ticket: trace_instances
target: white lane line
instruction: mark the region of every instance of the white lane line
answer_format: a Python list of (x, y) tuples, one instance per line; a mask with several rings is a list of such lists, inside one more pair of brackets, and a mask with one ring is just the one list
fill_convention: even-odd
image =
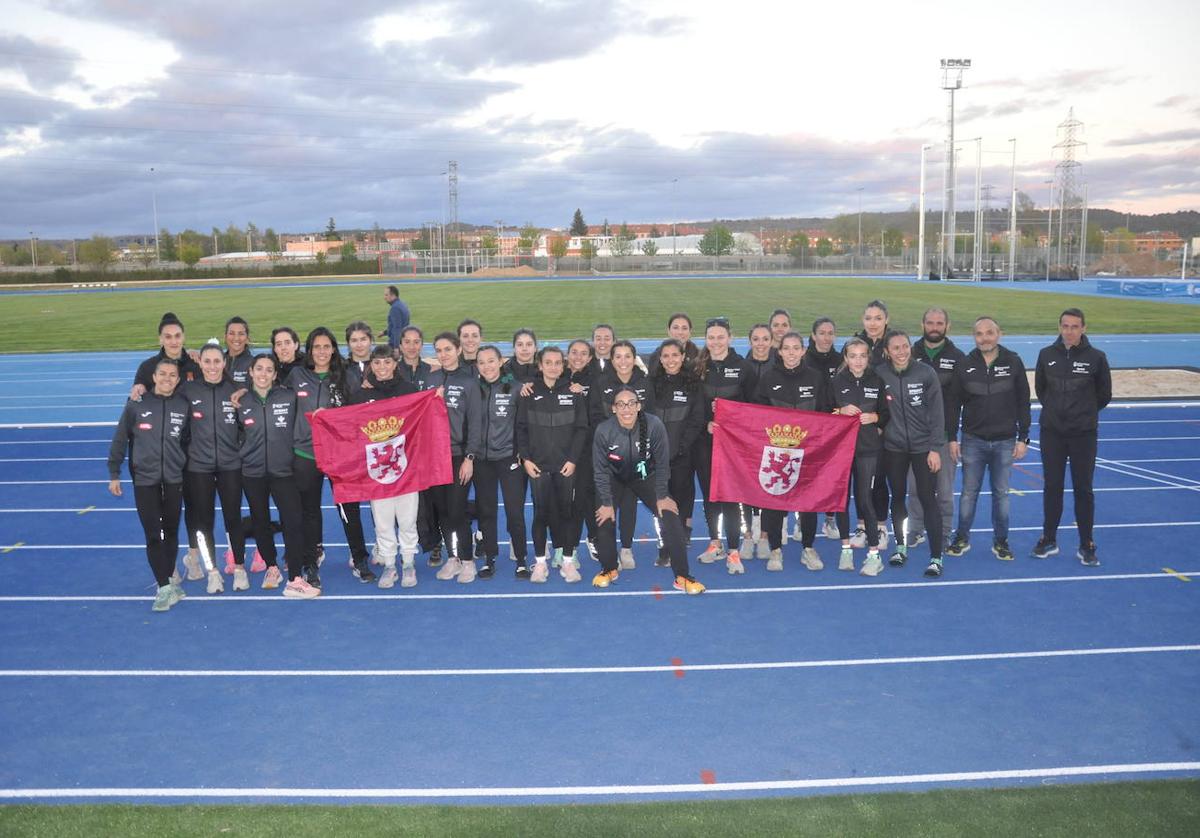
[(786, 670), (908, 665), (1129, 655), (1200, 652), (1200, 644), (1182, 645), (1092, 648), (876, 658), (744, 662), (708, 664), (677, 664), (630, 666), (474, 668), (446, 669), (366, 669), (362, 670), (284, 669), (263, 670), (251, 669), (230, 670), (150, 669), (105, 670), (97, 669), (0, 669), (0, 678), (349, 678), (483, 677), (674, 673), (681, 670), (687, 672)]
[(1142, 473), (1172, 480), (1180, 484), (1189, 484), (1195, 486), (1200, 486), (1200, 480), (1154, 470), (1135, 465), (1131, 465), (1125, 460), (1116, 460), (1104, 459), (1103, 462), (1120, 466), (1133, 472)]
[(65, 429), (91, 427), (116, 427), (116, 421), (81, 421), (77, 422), (32, 422), (0, 423), (0, 429), (20, 430), (29, 429)]
[(77, 462), (100, 461), (106, 461), (107, 457), (75, 457), (65, 458), (43, 457), (37, 458), (0, 458), (0, 463), (51, 462)]
[[(884, 583), (877, 582), (848, 584), (735, 588), (708, 588), (705, 595), (726, 595), (891, 590), (925, 590), (943, 587), (964, 587), (1118, 581), (1157, 580), (1174, 581), (1179, 576), (1200, 576), (1200, 570), (1179, 570), (1172, 574), (1162, 572), (1043, 577), (896, 582)], [(610, 588), (602, 593), (589, 590), (562, 591), (558, 590), (512, 593), (381, 594), (321, 595), (315, 602), (375, 601), (408, 602), (415, 600), (439, 601), (544, 599), (563, 599), (589, 597), (598, 601), (610, 597), (642, 597), (684, 594), (673, 590), (614, 590)], [(153, 595), (84, 595), (72, 596), (2, 595), (0, 604), (109, 603), (144, 603), (153, 601)], [(188, 603), (289, 602), (279, 594), (239, 594), (231, 596), (188, 597)]]
[(16, 441), (0, 441), (0, 445), (29, 445), (42, 444), (59, 445), (82, 444), (93, 444), (97, 443), (110, 444), (112, 439), (65, 439), (63, 440), (38, 440)]
[(1181, 440), (1195, 440), (1200, 439), (1200, 436), (1161, 436), (1157, 437), (1100, 437), (1098, 441), (1103, 443), (1108, 442), (1167, 442)]
[(519, 798), (685, 794), (709, 795), (715, 792), (780, 791), (980, 782), (984, 781), (1154, 774), (1189, 773), (1200, 771), (1200, 762), (1163, 762), (1153, 763), (1127, 763), (961, 772), (726, 782), (576, 786), (384, 788), (310, 788), (188, 787), (0, 788), (0, 799), (163, 798), (240, 799), (244, 798), (317, 799)]

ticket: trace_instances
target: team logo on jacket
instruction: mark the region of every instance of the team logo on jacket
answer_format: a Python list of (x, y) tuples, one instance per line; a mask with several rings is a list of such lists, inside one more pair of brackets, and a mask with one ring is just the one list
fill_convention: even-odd
[(798, 425), (777, 424), (764, 430), (771, 444), (763, 447), (760, 464), (759, 481), (761, 488), (769, 494), (777, 496), (786, 494), (792, 490), (798, 483), (804, 451), (799, 447), (809, 433)]
[(405, 419), (392, 416), (370, 421), (360, 429), (371, 441), (364, 449), (369, 476), (377, 482), (385, 485), (395, 483), (400, 479), (408, 464), (405, 448), (405, 435), (400, 433)]

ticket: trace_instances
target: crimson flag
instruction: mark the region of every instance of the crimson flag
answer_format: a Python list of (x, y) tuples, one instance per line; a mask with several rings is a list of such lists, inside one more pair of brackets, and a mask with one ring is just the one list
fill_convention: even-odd
[(710, 496), (715, 501), (739, 502), (755, 507), (786, 511), (823, 512), (846, 508), (849, 474), (853, 461), (859, 421), (857, 417), (750, 404), (716, 399), (714, 419), (718, 426), (714, 431)]
[(312, 427), (314, 451), (318, 467), (332, 479), (334, 500), (338, 503), (390, 498), (453, 481), (448, 418), (444, 402), (434, 389), (419, 393), (351, 406), (306, 413)]

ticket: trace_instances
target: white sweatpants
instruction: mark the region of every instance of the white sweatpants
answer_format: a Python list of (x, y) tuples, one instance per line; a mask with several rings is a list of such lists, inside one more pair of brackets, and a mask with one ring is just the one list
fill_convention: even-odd
[(416, 522), (418, 513), (419, 493), (411, 492), (392, 498), (370, 501), (375, 531), (376, 554), (386, 567), (394, 567), (398, 548), (404, 560), (411, 564), (418, 549), (418, 534)]

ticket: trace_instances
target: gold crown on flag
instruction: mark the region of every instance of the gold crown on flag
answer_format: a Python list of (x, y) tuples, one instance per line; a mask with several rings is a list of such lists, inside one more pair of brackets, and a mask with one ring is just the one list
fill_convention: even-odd
[(796, 448), (802, 443), (809, 433), (798, 425), (778, 424), (765, 429), (772, 445), (777, 447)]
[(405, 420), (394, 416), (390, 416), (376, 420), (371, 420), (361, 429), (372, 442), (382, 442), (392, 438), (399, 434)]

